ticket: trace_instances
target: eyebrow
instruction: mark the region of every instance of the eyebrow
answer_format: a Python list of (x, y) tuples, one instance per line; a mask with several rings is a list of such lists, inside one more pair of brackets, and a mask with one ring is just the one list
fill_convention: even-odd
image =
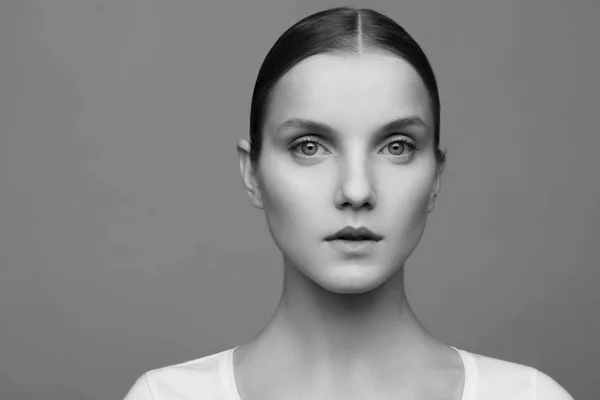
[[(290, 118), (285, 121), (279, 126), (278, 131), (286, 127), (301, 128), (316, 133), (320, 133), (326, 136), (330, 136), (332, 132), (336, 132), (330, 126), (324, 123), (306, 119), (296, 118)], [(392, 120), (376, 130), (376, 137), (380, 136), (386, 132), (392, 130), (397, 130), (415, 126), (427, 129), (427, 125), (419, 116), (410, 116)]]

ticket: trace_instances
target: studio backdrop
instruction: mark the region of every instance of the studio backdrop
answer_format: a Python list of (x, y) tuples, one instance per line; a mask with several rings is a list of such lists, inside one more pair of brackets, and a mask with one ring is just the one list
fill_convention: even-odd
[(244, 191), (236, 151), (237, 140), (247, 137), (250, 98), (260, 63), (279, 35), (299, 19), (326, 8), (344, 5), (372, 8), (392, 17), (420, 42), (435, 71), (441, 92), (441, 143), (448, 149), (448, 160), (436, 206), (419, 247), (406, 264), (407, 292), (418, 318), (443, 342), (469, 351), (536, 367), (556, 379), (578, 400), (600, 398), (600, 312), (600, 181), (597, 154), (600, 144), (598, 128), (600, 56), (598, 50), (600, 3), (593, 0), (430, 0), (330, 1), (254, 0), (250, 1), (116, 0), (6, 0), (0, 3), (0, 398), (10, 400), (32, 399), (85, 400), (120, 399), (144, 371), (222, 351), (249, 340), (267, 321), (276, 307), (282, 287), (282, 259), (268, 232), (263, 212), (253, 207)]

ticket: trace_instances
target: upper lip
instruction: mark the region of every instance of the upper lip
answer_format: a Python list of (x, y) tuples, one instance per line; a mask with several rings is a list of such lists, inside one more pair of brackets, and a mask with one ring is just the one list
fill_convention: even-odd
[(338, 239), (353, 240), (375, 240), (377, 241), (382, 239), (382, 236), (378, 235), (367, 228), (362, 226), (357, 228), (347, 226), (333, 234), (326, 237), (325, 240), (334, 240)]

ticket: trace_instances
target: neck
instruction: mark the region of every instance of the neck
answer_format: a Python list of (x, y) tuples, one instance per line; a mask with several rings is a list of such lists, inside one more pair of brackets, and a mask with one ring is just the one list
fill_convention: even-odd
[(339, 294), (324, 289), (286, 263), (284, 273), (284, 284), (282, 296), (275, 312), (268, 324), (255, 338), (256, 348), (282, 354), (302, 364), (306, 361), (307, 365), (319, 365), (327, 369), (344, 370), (346, 366), (371, 366), (402, 362), (413, 366), (427, 361), (423, 356), (439, 346), (440, 342), (428, 333), (417, 319), (407, 300), (404, 285), (404, 268), (400, 268), (398, 272), (379, 287), (365, 293), (355, 294)]

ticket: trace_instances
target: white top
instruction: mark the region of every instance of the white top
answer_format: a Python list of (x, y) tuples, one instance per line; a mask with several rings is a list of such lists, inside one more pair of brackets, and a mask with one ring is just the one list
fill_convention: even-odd
[[(123, 400), (241, 400), (234, 377), (233, 360), (233, 352), (238, 346), (221, 352), (193, 360), (149, 371), (139, 377)], [(465, 380), (461, 400), (573, 400), (572, 396), (551, 377), (532, 367), (468, 352), (449, 346), (459, 353), (465, 369)]]

